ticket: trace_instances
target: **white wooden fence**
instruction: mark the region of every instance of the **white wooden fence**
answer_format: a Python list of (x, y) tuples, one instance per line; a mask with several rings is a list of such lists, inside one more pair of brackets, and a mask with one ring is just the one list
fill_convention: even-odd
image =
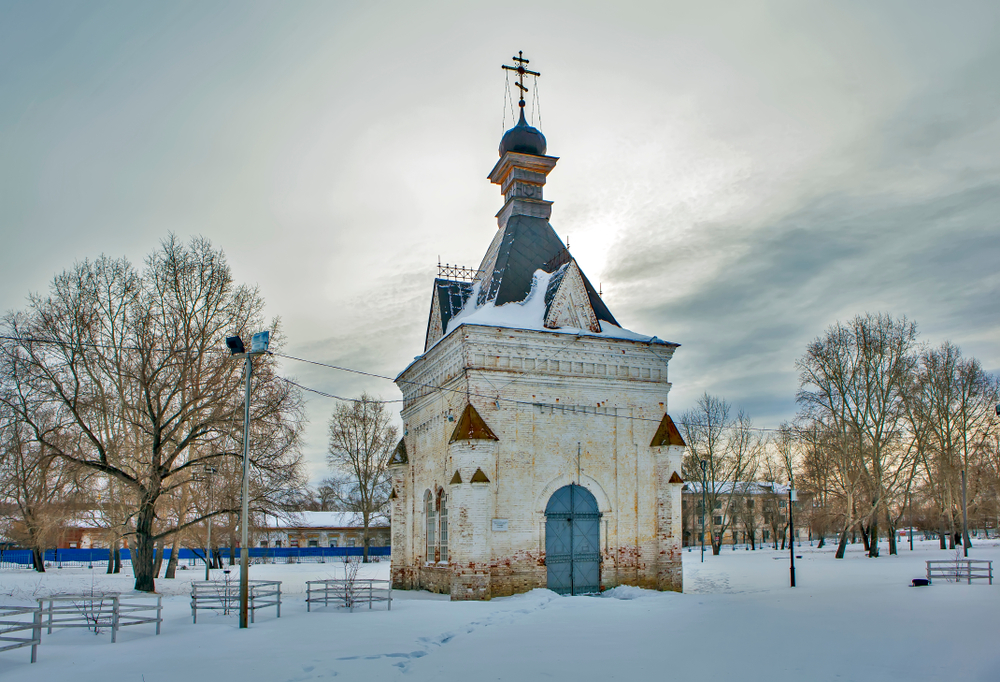
[[(102, 628), (110, 628), (112, 644), (116, 642), (118, 630), (123, 627), (147, 624), (155, 624), (156, 635), (159, 635), (162, 621), (162, 595), (129, 594), (125, 595), (114, 592), (101, 593), (92, 592), (75, 594), (57, 594), (37, 599), (48, 635), (55, 628), (87, 628), (98, 631)], [(156, 615), (140, 615), (154, 611)]]
[(941, 578), (952, 582), (965, 581), (969, 584), (976, 579), (987, 579), (992, 586), (993, 574), (991, 560), (958, 559), (950, 560), (932, 560), (926, 561), (926, 578), (933, 583), (933, 578)]
[(370, 609), (375, 602), (386, 602), (389, 610), (391, 610), (391, 582), (387, 580), (365, 579), (325, 579), (319, 580), (307, 581), (307, 611), (311, 610), (311, 604), (321, 603), (325, 606), (329, 605), (331, 601), (337, 606), (347, 606), (352, 612), (356, 605), (367, 603)]
[[(240, 607), (240, 588), (238, 580), (214, 580), (212, 581), (196, 581), (191, 583), (191, 604), (193, 623), (197, 624), (197, 613), (199, 609), (221, 611), (227, 615), (233, 611), (238, 611)], [(276, 614), (280, 619), (281, 593), (281, 581), (248, 580), (248, 609), (251, 623), (255, 623), (254, 616), (256, 610), (273, 606), (276, 607)]]
[[(35, 663), (37, 659), (37, 647), (41, 641), (42, 614), (41, 606), (31, 607), (0, 606), (0, 651), (4, 651), (27, 646), (31, 646), (31, 663)], [(14, 633), (30, 631), (30, 636), (13, 634)], [(26, 619), (30, 614), (31, 620)]]

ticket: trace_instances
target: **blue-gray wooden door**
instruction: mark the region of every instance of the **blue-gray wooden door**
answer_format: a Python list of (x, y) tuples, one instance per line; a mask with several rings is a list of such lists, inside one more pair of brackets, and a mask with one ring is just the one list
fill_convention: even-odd
[(585, 594), (600, 592), (600, 514), (595, 497), (586, 489), (574, 483), (558, 489), (551, 497), (546, 508), (546, 559), (548, 588), (560, 594)]

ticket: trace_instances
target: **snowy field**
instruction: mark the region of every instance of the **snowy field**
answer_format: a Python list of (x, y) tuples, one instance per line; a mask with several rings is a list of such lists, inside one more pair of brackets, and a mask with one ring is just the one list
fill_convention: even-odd
[[(856, 544), (844, 561), (833, 560), (832, 549), (798, 548), (797, 589), (788, 588), (788, 552), (728, 550), (700, 564), (698, 551), (684, 552), (686, 593), (678, 594), (619, 588), (600, 597), (560, 597), (546, 590), (484, 603), (451, 603), (444, 597), (422, 592), (395, 592), (391, 613), (382, 605), (352, 613), (332, 608), (305, 612), (305, 580), (343, 576), (338, 563), (252, 566), (252, 578), (284, 580), (282, 616), (276, 620), (273, 609), (262, 610), (249, 630), (239, 631), (236, 617), (206, 612), (191, 624), (187, 581), (203, 577), (203, 570), (178, 571), (179, 579), (156, 581), (165, 598), (162, 634), (155, 637), (151, 625), (122, 629), (113, 645), (109, 634), (65, 629), (43, 636), (36, 664), (30, 666), (28, 648), (0, 653), (0, 680), (127, 682), (251, 680), (302, 682), (335, 678), (350, 680), (766, 680), (770, 682), (814, 680), (1000, 680), (1000, 649), (996, 646), (1000, 618), (1000, 585), (936, 583), (929, 588), (909, 588), (909, 580), (924, 575), (924, 559), (954, 557), (931, 542), (920, 542), (912, 553), (904, 543), (898, 557), (865, 558)], [(73, 590), (130, 590), (131, 576), (108, 576), (97, 570), (65, 568), (40, 575), (24, 570), (0, 570), (0, 604), (30, 603), (36, 595)], [(1000, 546), (980, 544), (971, 551), (972, 558), (1000, 560)], [(388, 562), (362, 567), (368, 577), (387, 577)]]

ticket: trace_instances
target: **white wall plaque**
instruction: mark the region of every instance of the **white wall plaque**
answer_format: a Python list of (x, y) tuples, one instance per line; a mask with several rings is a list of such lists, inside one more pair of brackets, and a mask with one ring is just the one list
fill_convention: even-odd
[(492, 519), (492, 531), (497, 532), (506, 532), (508, 529), (509, 519)]

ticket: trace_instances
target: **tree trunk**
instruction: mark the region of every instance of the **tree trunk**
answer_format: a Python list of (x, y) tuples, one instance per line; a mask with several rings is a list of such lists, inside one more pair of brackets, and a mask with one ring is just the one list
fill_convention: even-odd
[(175, 533), (174, 539), (171, 548), (171, 554), (168, 563), (165, 575), (165, 579), (174, 579), (177, 567), (180, 544), (180, 533)]
[[(362, 549), (363, 553), (362, 563), (369, 563), (369, 545), (370, 543), (368, 518), (364, 519), (363, 535), (362, 540), (363, 545)], [(442, 559), (446, 561), (448, 557), (442, 557)]]
[(108, 565), (106, 573), (110, 574), (114, 573), (114, 565), (115, 553), (117, 546), (117, 541), (114, 541), (109, 547)]
[(45, 571), (43, 550), (36, 547), (32, 548), (32, 561), (34, 570), (38, 572), (44, 573)]
[(154, 571), (155, 555), (155, 549), (152, 534), (152, 524), (155, 511), (153, 503), (146, 503), (141, 506), (136, 519), (136, 528), (131, 555), (133, 570), (135, 574), (135, 587), (136, 591), (155, 592), (155, 578), (158, 574), (158, 567)]
[(121, 549), (119, 543), (115, 543), (113, 554), (114, 556), (114, 574), (119, 574), (121, 570)]
[(845, 555), (848, 537), (848, 531), (845, 527), (841, 533), (837, 551), (836, 550), (835, 559), (843, 559)]
[(942, 516), (941, 521), (939, 529), (939, 544), (941, 551), (946, 549), (946, 535), (945, 521), (943, 515)]
[(956, 524), (955, 516), (951, 501), (950, 488), (947, 497), (946, 520), (949, 530), (949, 549), (955, 550), (956, 546), (956, 538), (958, 531)]
[(863, 525), (860, 528), (860, 532), (863, 544), (863, 548), (866, 553), (870, 552), (870, 545), (868, 531)]
[(825, 546), (825, 534), (824, 534), (820, 536), (817, 548), (821, 548)]
[(877, 558), (879, 555), (879, 532), (876, 518), (875, 520), (874, 518), (869, 528), (869, 558)]
[(896, 529), (891, 517), (887, 515), (887, 523), (886, 527), (889, 544), (889, 549), (890, 555), (898, 555), (897, 546)]

